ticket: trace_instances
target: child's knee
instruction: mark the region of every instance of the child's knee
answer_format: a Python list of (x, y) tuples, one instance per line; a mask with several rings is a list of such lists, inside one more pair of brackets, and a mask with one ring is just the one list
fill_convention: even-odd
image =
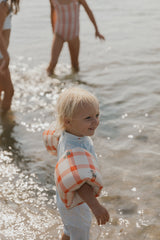
[(14, 94), (14, 89), (12, 84), (11, 83), (9, 87), (8, 85), (8, 87), (5, 91), (5, 98), (9, 99), (8, 100), (12, 99), (12, 98)]
[(14, 94), (14, 89), (12, 85), (11, 87), (10, 87), (6, 90), (4, 92), (4, 97), (2, 101), (2, 105), (1, 105), (4, 112), (6, 112), (10, 109), (12, 101), (12, 98)]
[(12, 98), (14, 94), (14, 91), (13, 84), (10, 90), (10, 94), (11, 98)]

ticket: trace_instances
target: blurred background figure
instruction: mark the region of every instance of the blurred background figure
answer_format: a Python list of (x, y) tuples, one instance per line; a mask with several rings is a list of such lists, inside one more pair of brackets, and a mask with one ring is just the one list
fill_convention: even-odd
[[(13, 85), (11, 79), (9, 68), (9, 63), (10, 61), (8, 51), (7, 51), (9, 43), (11, 28), (11, 14), (13, 13), (17, 13), (19, 9), (19, 0), (13, 0), (9, 1), (5, 0), (0, 0), (0, 90), (1, 108), (3, 112), (7, 112), (10, 109), (13, 95), (14, 94), (14, 90)], [(2, 94), (3, 91), (3, 96)]]
[(54, 34), (51, 53), (51, 59), (48, 67), (47, 70), (48, 75), (51, 76), (53, 73), (63, 46), (64, 42), (67, 42), (68, 44), (72, 67), (72, 68), (74, 72), (78, 72), (79, 70), (79, 51), (80, 47), (79, 32), (79, 9), (81, 4), (84, 8), (89, 18), (93, 24), (95, 28), (95, 36), (99, 38), (104, 40), (105, 39), (103, 35), (101, 35), (98, 29), (95, 18), (93, 14), (86, 1), (84, 0), (50, 0), (51, 10), (51, 19), (52, 27)]

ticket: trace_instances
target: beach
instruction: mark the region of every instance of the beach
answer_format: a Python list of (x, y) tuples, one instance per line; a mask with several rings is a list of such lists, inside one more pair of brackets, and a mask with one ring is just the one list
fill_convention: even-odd
[(99, 200), (108, 210), (110, 214), (110, 222), (103, 226), (98, 226), (94, 217), (92, 223), (90, 240), (160, 240), (160, 126), (159, 122), (160, 116), (160, 86), (159, 77), (160, 73), (159, 20), (160, 2), (156, 0), (123, 0), (113, 0), (87, 1), (93, 11), (100, 30), (107, 40), (101, 41), (95, 38), (93, 27), (82, 7), (80, 14), (80, 37), (81, 41), (80, 54), (80, 72), (76, 74), (71, 74), (71, 67), (67, 45), (65, 45), (56, 68), (54, 77), (50, 78), (45, 72), (50, 59), (50, 54), (53, 35), (50, 22), (50, 16), (49, 1), (21, 1), (20, 11), (17, 15), (12, 17), (12, 31), (9, 49), (11, 61), (10, 68), (15, 91), (12, 104), (12, 110), (5, 116), (0, 118), (0, 207), (1, 211), (0, 226), (0, 240), (58, 240), (63, 230), (62, 223), (56, 205), (54, 175), (54, 168), (56, 164), (56, 157), (49, 155), (45, 148), (42, 137), (43, 132), (55, 118), (56, 100), (63, 89), (73, 86), (81, 87), (90, 91), (100, 100), (100, 124), (93, 139), (104, 184), (104, 188)]

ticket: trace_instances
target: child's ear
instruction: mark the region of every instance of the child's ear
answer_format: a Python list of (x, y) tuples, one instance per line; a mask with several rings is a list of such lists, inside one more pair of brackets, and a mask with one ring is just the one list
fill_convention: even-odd
[(64, 123), (66, 127), (70, 125), (71, 121), (69, 118), (65, 118)]

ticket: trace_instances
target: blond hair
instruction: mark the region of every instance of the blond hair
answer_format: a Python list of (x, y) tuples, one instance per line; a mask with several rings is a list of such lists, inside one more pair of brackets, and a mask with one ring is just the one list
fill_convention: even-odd
[(88, 91), (81, 88), (76, 87), (72, 87), (72, 88), (67, 89), (63, 92), (60, 95), (57, 102), (57, 117), (56, 128), (60, 130), (65, 130), (64, 123), (65, 125), (65, 119), (67, 118), (72, 119), (73, 116), (79, 106), (84, 107), (85, 104), (90, 104), (94, 106), (99, 106), (99, 103), (96, 97)]

